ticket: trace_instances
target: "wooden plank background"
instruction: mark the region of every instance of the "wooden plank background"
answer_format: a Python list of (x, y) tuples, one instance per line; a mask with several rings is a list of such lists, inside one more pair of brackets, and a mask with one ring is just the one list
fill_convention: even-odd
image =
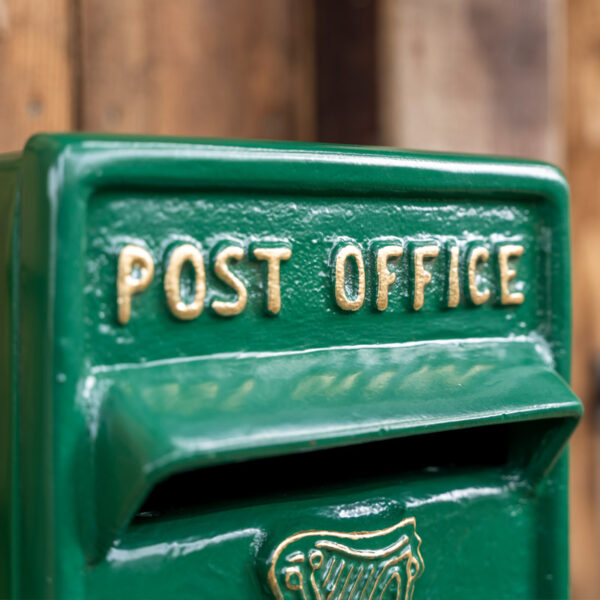
[(380, 27), (382, 141), (392, 145), (450, 151), (490, 153), (530, 157), (560, 162), (563, 155), (562, 98), (563, 52), (555, 52), (564, 43), (555, 22), (561, 17), (562, 0), (382, 0)]
[(0, 0), (0, 151), (9, 151), (21, 149), (28, 135), (41, 130), (67, 130), (73, 128), (75, 124), (73, 119), (74, 107), (73, 82), (74, 78), (72, 51), (72, 16), (69, 0), (46, 0), (42, 2), (35, 0)]
[(312, 34), (309, 15), (302, 0), (203, 0), (128, 0), (124, 1), (80, 0), (80, 32), (78, 36), (81, 51), (79, 80), (80, 100), (78, 111), (82, 129), (180, 135), (309, 139), (314, 137)]
[(600, 454), (597, 405), (600, 392), (600, 288), (596, 258), (600, 250), (600, 3), (593, 0), (570, 0), (568, 6), (568, 29), (569, 41), (568, 64), (568, 106), (566, 164), (572, 195), (571, 211), (573, 295), (573, 358), (572, 379), (574, 388), (585, 404), (586, 414), (574, 437), (571, 447), (571, 477), (572, 577), (574, 598), (600, 598), (599, 516), (600, 512), (598, 458)]
[(247, 137), (375, 144), (450, 151), (496, 153), (551, 160), (566, 169), (572, 188), (574, 351), (573, 386), (586, 405), (586, 418), (573, 439), (571, 458), (572, 585), (574, 598), (600, 597), (598, 452), (595, 406), (600, 378), (600, 284), (595, 272), (600, 243), (600, 2), (589, 0), (169, 0), (0, 0), (0, 151), (20, 150), (28, 136), (36, 131), (84, 130), (204, 136)]

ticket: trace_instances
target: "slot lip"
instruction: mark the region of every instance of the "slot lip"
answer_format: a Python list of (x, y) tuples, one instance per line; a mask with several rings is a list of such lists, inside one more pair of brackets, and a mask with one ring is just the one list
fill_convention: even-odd
[[(238, 361), (202, 360), (129, 369), (110, 370), (98, 373), (89, 393), (100, 408), (93, 448), (94, 458), (92, 504), (96, 506), (96, 538), (88, 547), (90, 562), (101, 559), (157, 483), (180, 471), (246, 460), (443, 431), (544, 420), (552, 424), (535, 442), (521, 440), (514, 452), (527, 452), (530, 459), (524, 461), (522, 479), (534, 488), (555, 462), (581, 415), (581, 404), (548, 362), (548, 354), (536, 338), (525, 338), (461, 343), (337, 349), (311, 353), (244, 357)], [(226, 404), (233, 390), (244, 386), (249, 376), (255, 383), (237, 406)], [(351, 382), (337, 398), (331, 386), (318, 387), (336, 372), (338, 384), (349, 376)], [(211, 381), (220, 382), (221, 394), (211, 398), (201, 396), (202, 386)], [(383, 374), (390, 374), (385, 385), (371, 385)]]

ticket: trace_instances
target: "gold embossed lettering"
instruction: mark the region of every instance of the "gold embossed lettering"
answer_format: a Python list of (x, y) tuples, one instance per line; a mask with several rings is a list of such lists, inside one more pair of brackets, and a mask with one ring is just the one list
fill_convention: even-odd
[[(117, 303), (118, 321), (122, 324), (128, 324), (131, 314), (131, 299), (134, 294), (138, 294), (146, 289), (152, 280), (154, 275), (154, 262), (149, 252), (145, 249), (137, 245), (129, 244), (121, 250), (118, 261), (117, 286)], [(139, 275), (134, 274), (134, 269), (139, 270)]]
[(472, 249), (469, 256), (468, 267), (468, 284), (471, 301), (476, 305), (480, 305), (486, 302), (490, 296), (490, 290), (488, 289), (480, 290), (477, 285), (477, 267), (479, 262), (486, 262), (489, 258), (489, 251), (485, 247), (477, 246)]
[(459, 274), (459, 246), (453, 246), (450, 250), (449, 278), (448, 281), (448, 302), (447, 307), (452, 308), (458, 306), (460, 299)]
[(425, 288), (431, 281), (432, 277), (430, 272), (424, 268), (424, 259), (432, 259), (437, 257), (439, 253), (439, 247), (434, 244), (414, 248), (414, 297), (413, 308), (418, 311), (423, 307), (424, 301), (424, 294)]
[(222, 316), (234, 316), (240, 314), (244, 309), (246, 305), (248, 296), (246, 288), (242, 281), (231, 272), (228, 265), (229, 259), (237, 261), (242, 259), (244, 255), (244, 251), (241, 247), (235, 246), (228, 246), (219, 252), (216, 257), (214, 267), (215, 273), (219, 279), (234, 289), (238, 296), (236, 300), (232, 302), (222, 301), (217, 300), (213, 301), (211, 306), (216, 313)]
[[(363, 257), (360, 248), (350, 244), (341, 248), (336, 256), (335, 271), (335, 296), (338, 306), (344, 310), (355, 311), (361, 307), (364, 301), (365, 295), (365, 273)], [(358, 274), (358, 288), (356, 298), (352, 301), (347, 296), (345, 287), (346, 279), (346, 262), (351, 256), (356, 262)]]
[(509, 282), (516, 277), (517, 271), (509, 267), (509, 259), (520, 257), (524, 251), (523, 245), (507, 244), (499, 247), (498, 256), (501, 290), (501, 303), (505, 305), (518, 305), (524, 302), (524, 294), (520, 292), (511, 292), (509, 288)]
[(389, 271), (387, 264), (389, 259), (402, 257), (403, 247), (396, 245), (390, 245), (379, 248), (377, 254), (376, 263), (378, 280), (377, 299), (376, 303), (378, 310), (383, 311), (387, 309), (389, 288), (396, 279), (396, 274)]
[[(182, 320), (192, 320), (201, 314), (206, 293), (206, 281), (203, 256), (197, 248), (190, 244), (185, 244), (175, 249), (171, 255), (164, 279), (164, 287), (168, 305), (173, 315)], [(195, 291), (193, 301), (186, 304), (181, 297), (181, 271), (183, 266), (187, 261), (193, 266), (195, 273)]]
[(277, 248), (255, 248), (253, 253), (256, 260), (263, 260), (267, 262), (267, 308), (268, 312), (274, 315), (279, 314), (281, 307), (280, 270), (280, 262), (283, 260), (289, 260), (292, 254), (291, 249), (286, 247), (281, 247)]

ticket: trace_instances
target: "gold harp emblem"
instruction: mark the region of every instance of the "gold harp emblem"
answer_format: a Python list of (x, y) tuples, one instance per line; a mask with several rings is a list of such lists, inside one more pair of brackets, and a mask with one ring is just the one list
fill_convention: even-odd
[(309, 531), (296, 533), (279, 544), (271, 556), (268, 577), (269, 587), (277, 600), (411, 600), (416, 580), (420, 577), (424, 569), (424, 563), (420, 550), (421, 540), (416, 531), (416, 522), (414, 518), (408, 518), (391, 527), (377, 531), (346, 533), (323, 531)]

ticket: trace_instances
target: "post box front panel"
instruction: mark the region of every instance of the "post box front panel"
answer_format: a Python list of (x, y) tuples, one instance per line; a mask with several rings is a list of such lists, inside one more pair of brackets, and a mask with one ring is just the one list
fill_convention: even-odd
[(569, 357), (568, 231), (565, 182), (553, 168), (540, 164), (420, 155), (366, 149), (246, 143), (163, 141), (66, 136), (34, 139), (25, 151), (20, 232), (21, 366), (20, 398), (22, 490), (19, 557), (35, 567), (18, 575), (23, 595), (77, 597), (302, 598), (561, 597), (567, 589), (566, 458), (560, 453), (581, 411), (566, 385)]

